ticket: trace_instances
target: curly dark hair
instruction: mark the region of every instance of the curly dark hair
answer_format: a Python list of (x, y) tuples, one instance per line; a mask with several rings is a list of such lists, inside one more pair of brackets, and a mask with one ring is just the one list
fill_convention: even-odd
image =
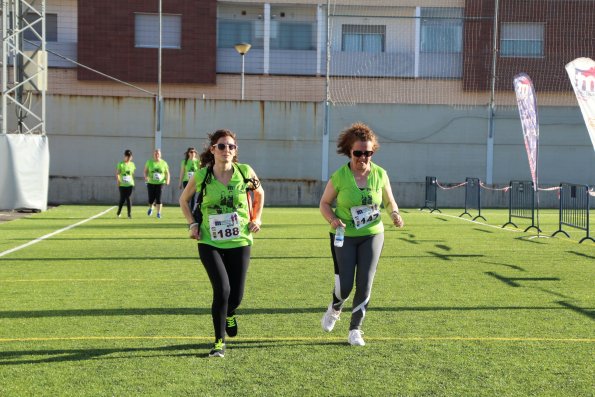
[[(204, 149), (199, 157), (200, 161), (200, 166), (203, 167), (207, 166), (211, 167), (214, 165), (215, 161), (214, 155), (211, 153), (211, 149), (212, 145), (216, 144), (219, 139), (226, 136), (230, 137), (237, 142), (236, 134), (230, 130), (226, 129), (220, 129), (208, 135), (209, 143)], [(235, 154), (233, 158), (233, 162), (236, 163), (238, 162), (238, 150), (237, 148)]]
[(343, 131), (341, 133), (338, 138), (337, 147), (337, 153), (342, 154), (350, 158), (351, 158), (351, 150), (355, 142), (358, 141), (365, 142), (370, 140), (373, 144), (373, 151), (377, 151), (380, 146), (376, 136), (372, 129), (362, 122), (356, 122)]

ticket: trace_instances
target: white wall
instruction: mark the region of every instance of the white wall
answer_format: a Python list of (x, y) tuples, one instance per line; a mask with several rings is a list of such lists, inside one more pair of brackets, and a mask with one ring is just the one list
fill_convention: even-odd
[[(323, 185), (320, 180), (322, 133), (324, 114), (321, 103), (295, 102), (226, 101), (191, 99), (165, 99), (162, 154), (171, 167), (175, 187), (183, 152), (189, 146), (202, 147), (207, 133), (220, 128), (228, 128), (238, 133), (240, 161), (252, 164), (268, 190), (267, 204), (317, 205)], [(331, 173), (348, 159), (335, 153), (337, 137), (340, 131), (355, 121), (367, 122), (379, 136), (381, 147), (373, 159), (388, 171), (402, 206), (421, 206), (423, 199), (423, 182), (428, 174), (445, 183), (462, 182), (467, 176), (485, 179), (487, 119), (486, 108), (415, 105), (352, 105), (331, 108), (331, 142), (329, 154)], [(114, 169), (126, 148), (133, 151), (138, 169), (137, 177), (141, 176), (144, 163), (150, 156), (153, 145), (154, 102), (150, 99), (104, 97), (48, 96), (48, 131), (50, 146), (50, 202), (113, 202), (117, 195), (113, 179)], [(550, 108), (540, 107), (541, 155), (540, 172), (542, 184), (556, 185), (563, 181), (595, 185), (595, 156), (578, 108)], [(510, 108), (498, 110), (496, 119), (494, 183), (504, 187), (512, 179), (530, 179), (517, 110)], [(445, 195), (443, 205), (463, 206), (460, 193)], [(491, 195), (487, 193), (484, 197), (488, 205), (506, 206), (501, 194)], [(172, 187), (166, 190), (165, 200), (175, 204), (179, 192)], [(144, 185), (141, 180), (137, 192), (139, 203), (145, 200)]]

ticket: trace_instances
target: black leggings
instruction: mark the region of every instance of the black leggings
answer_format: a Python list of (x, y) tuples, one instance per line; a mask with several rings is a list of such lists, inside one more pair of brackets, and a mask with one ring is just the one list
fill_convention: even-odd
[(133, 186), (125, 187), (120, 186), (119, 188), (120, 196), (118, 207), (117, 215), (120, 215), (124, 202), (126, 202), (128, 216), (131, 216), (131, 202), (130, 198), (133, 190)]
[(161, 184), (153, 184), (149, 183), (148, 185), (147, 183), (148, 197), (149, 205), (158, 204), (162, 204), (161, 200), (162, 190), (163, 185)]
[(219, 249), (207, 244), (198, 244), (198, 250), (200, 258), (205, 268), (213, 288), (212, 316), (215, 333), (215, 339), (225, 339), (225, 329), (226, 317), (234, 315), (241, 302), (243, 297), (246, 278), (250, 258), (251, 246), (227, 249)]

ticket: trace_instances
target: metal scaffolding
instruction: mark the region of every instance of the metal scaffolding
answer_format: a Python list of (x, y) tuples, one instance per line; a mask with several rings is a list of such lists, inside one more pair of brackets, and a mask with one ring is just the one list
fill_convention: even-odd
[[(37, 134), (46, 135), (46, 98), (47, 72), (46, 31), (46, 0), (2, 0), (1, 21), (2, 36), (1, 59), (1, 87), (2, 91), (1, 104), (1, 127), (0, 134), (14, 133), (21, 134)], [(11, 113), (14, 108), (14, 120)]]

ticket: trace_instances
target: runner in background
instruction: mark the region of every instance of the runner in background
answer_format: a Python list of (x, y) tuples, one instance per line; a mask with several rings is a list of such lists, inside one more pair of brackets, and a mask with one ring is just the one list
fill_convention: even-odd
[[(238, 150), (236, 136), (231, 130), (219, 130), (209, 135), (209, 146), (200, 154), (202, 168), (194, 175), (194, 183), (189, 183), (182, 193), (179, 202), (183, 213), (189, 225), (190, 237), (198, 240), (198, 253), (213, 287), (212, 316), (215, 334), (215, 343), (209, 357), (225, 357), (225, 336), (234, 337), (238, 331), (236, 311), (242, 300), (253, 240), (252, 233), (260, 231), (262, 210), (264, 202), (264, 192), (254, 171), (249, 165), (237, 163)], [(202, 217), (200, 224), (195, 221), (188, 203), (191, 197), (198, 191), (202, 190), (203, 182), (205, 187), (200, 205)], [(254, 193), (252, 202), (248, 197), (250, 192)]]
[(134, 188), (134, 175), (136, 167), (132, 160), (133, 156), (131, 150), (126, 149), (124, 153), (123, 161), (119, 162), (116, 169), (116, 177), (118, 189), (119, 189), (120, 197), (118, 206), (117, 217), (120, 218), (123, 205), (126, 202), (128, 218), (132, 218), (131, 209), (131, 195)]
[[(180, 171), (178, 188), (181, 190), (185, 188), (189, 182), (189, 180), (193, 178), (193, 176), (199, 168), (199, 160), (197, 157), (197, 150), (193, 147), (189, 147), (185, 153), (185, 159), (181, 163)], [(191, 209), (194, 207), (195, 200), (195, 196), (194, 194), (189, 202), (189, 205)]]
[[(380, 212), (382, 203), (391, 217), (393, 224), (398, 227), (403, 227), (404, 223), (393, 195), (389, 179), (385, 170), (371, 161), (372, 157), (379, 147), (376, 136), (368, 126), (362, 123), (355, 123), (339, 135), (336, 152), (346, 156), (351, 160), (333, 173), (326, 187), (320, 202), (320, 212), (330, 225), (330, 243), (335, 272), (335, 283), (331, 302), (321, 321), (323, 331), (331, 332), (352, 289), (355, 281), (355, 291), (348, 337), (350, 345), (361, 346), (365, 345), (361, 328), (369, 301), (373, 282), (384, 241), (384, 229)], [(340, 227), (344, 229), (344, 241), (335, 245), (335, 235)], [(337, 206), (333, 212), (332, 206), (335, 201)]]
[(162, 200), (161, 198), (162, 194), (163, 185), (169, 185), (170, 181), (170, 177), (169, 168), (167, 162), (161, 158), (161, 152), (159, 148), (153, 151), (153, 158), (147, 161), (144, 168), (144, 177), (147, 184), (149, 208), (147, 212), (147, 216), (151, 216), (156, 205), (157, 211), (157, 218), (162, 218)]

